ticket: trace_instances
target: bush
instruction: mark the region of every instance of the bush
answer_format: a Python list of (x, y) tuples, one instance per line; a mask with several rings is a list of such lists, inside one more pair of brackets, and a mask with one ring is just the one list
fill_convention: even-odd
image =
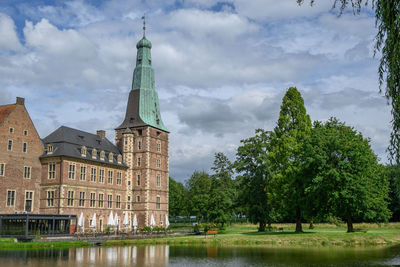
[(327, 219), (327, 221), (328, 223), (336, 225), (338, 227), (342, 226), (344, 223), (340, 218), (333, 216), (329, 216)]
[(207, 233), (209, 229), (209, 225), (207, 224), (205, 224), (203, 229), (205, 233)]
[(199, 225), (195, 224), (197, 225), (194, 225), (193, 232), (197, 234), (200, 234), (200, 230)]

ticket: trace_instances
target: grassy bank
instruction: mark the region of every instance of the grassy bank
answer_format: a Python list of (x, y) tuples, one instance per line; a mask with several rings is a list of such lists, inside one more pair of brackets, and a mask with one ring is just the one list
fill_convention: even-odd
[(297, 234), (293, 232), (295, 228), (294, 224), (278, 224), (272, 225), (277, 229), (283, 228), (284, 231), (259, 233), (256, 226), (252, 225), (236, 225), (230, 226), (221, 234), (214, 236), (195, 235), (180, 237), (166, 237), (154, 239), (124, 240), (107, 241), (104, 245), (107, 246), (128, 245), (141, 244), (159, 244), (182, 245), (205, 245), (209, 244), (216, 245), (262, 245), (285, 246), (384, 246), (400, 244), (400, 223), (391, 223), (389, 224), (356, 224), (355, 228), (363, 231), (352, 233), (346, 233), (346, 227), (326, 224), (316, 224), (314, 229), (308, 229), (308, 225), (303, 225), (305, 233)]
[(31, 249), (52, 248), (69, 248), (84, 247), (88, 247), (92, 246), (92, 244), (87, 242), (77, 241), (70, 241), (48, 242), (34, 242), (36, 241), (28, 242), (14, 242), (14, 238), (0, 238), (0, 249)]

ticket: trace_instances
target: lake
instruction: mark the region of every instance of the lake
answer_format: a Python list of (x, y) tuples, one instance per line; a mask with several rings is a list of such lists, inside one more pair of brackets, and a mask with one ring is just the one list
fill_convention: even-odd
[(39, 267), (80, 266), (85, 267), (94, 266), (98, 267), (105, 266), (229, 266), (383, 266), (400, 265), (400, 247), (382, 248), (288, 248), (258, 247), (216, 247), (155, 245), (150, 246), (104, 247), (57, 249), (25, 250), (0, 250), (0, 266), (31, 267)]

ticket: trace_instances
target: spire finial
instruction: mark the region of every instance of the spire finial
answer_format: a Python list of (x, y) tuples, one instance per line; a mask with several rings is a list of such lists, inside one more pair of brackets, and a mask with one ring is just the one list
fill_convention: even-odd
[(143, 23), (143, 37), (145, 38), (146, 23), (145, 20), (145, 13), (142, 17)]

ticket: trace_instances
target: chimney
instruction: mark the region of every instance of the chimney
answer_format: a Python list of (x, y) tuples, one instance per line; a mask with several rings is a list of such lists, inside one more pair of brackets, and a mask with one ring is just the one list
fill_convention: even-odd
[(16, 104), (20, 105), (24, 105), (24, 98), (20, 97), (16, 97)]
[(105, 138), (106, 132), (103, 130), (97, 130), (97, 133), (95, 133), (103, 139)]

